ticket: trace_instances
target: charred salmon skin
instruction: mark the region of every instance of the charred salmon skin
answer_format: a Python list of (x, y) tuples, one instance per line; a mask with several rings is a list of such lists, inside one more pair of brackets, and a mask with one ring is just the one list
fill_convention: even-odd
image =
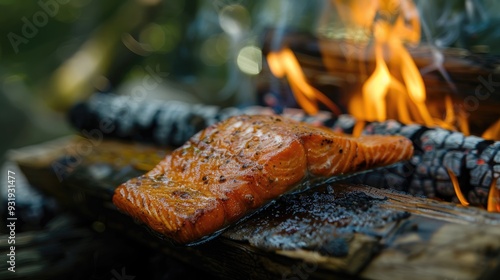
[(209, 127), (193, 136), (190, 140), (167, 156), (153, 169), (145, 175), (129, 180), (116, 189), (113, 198), (113, 203), (122, 211), (159, 233), (180, 243), (192, 243), (223, 228), (295, 187), (307, 178), (324, 177), (347, 174), (410, 159), (413, 153), (413, 147), (410, 140), (399, 136), (367, 136), (356, 138), (337, 134), (328, 129), (298, 122), (278, 116), (243, 116), (236, 116)]

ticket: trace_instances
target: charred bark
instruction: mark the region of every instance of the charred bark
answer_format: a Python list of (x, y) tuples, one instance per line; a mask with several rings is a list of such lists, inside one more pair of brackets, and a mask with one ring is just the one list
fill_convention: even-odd
[[(367, 173), (351, 178), (351, 180), (375, 186), (401, 190), (428, 197), (455, 201), (456, 197), (453, 185), (450, 179), (449, 171), (456, 175), (462, 192), (471, 204), (486, 206), (490, 187), (493, 181), (497, 182), (495, 187), (500, 188), (500, 181), (496, 180), (500, 173), (500, 142), (488, 140), (475, 136), (466, 136), (459, 132), (451, 131), (440, 128), (431, 128), (420, 125), (405, 125), (392, 120), (383, 122), (377, 122), (369, 124), (363, 129), (363, 134), (402, 135), (412, 140), (415, 150), (413, 158), (408, 162), (399, 163), (394, 166), (385, 168), (377, 172)], [(348, 133), (352, 130), (352, 125), (355, 121), (352, 116), (343, 115), (337, 120), (333, 128)]]

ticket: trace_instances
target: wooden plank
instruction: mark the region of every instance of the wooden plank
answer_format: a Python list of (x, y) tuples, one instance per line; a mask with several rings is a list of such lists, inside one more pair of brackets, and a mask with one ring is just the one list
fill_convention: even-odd
[[(485, 271), (481, 269), (481, 265), (488, 266), (492, 264), (487, 256), (492, 252), (498, 252), (500, 245), (500, 228), (481, 225), (471, 226), (449, 223), (434, 225), (435, 221), (431, 219), (422, 219), (421, 223), (414, 221), (402, 229), (403, 233), (399, 234), (387, 248), (373, 260), (361, 275), (374, 279), (472, 279), (495, 278), (498, 272), (498, 267)], [(428, 237), (424, 234), (428, 232)]]
[[(67, 139), (18, 150), (9, 155), (18, 164), (31, 183), (62, 201), (65, 205), (85, 218), (101, 224), (108, 230), (120, 232), (136, 241), (225, 279), (243, 278), (248, 279), (281, 279), (332, 278), (347, 279), (355, 277), (378, 279), (393, 279), (397, 278), (420, 279), (424, 277), (431, 279), (492, 279), (500, 267), (500, 215), (487, 212), (478, 208), (464, 207), (392, 191), (363, 186), (338, 183), (323, 186), (301, 193), (286, 195), (264, 209), (225, 231), (222, 235), (200, 245), (190, 247), (176, 246), (156, 236), (142, 226), (136, 224), (127, 216), (118, 212), (111, 202), (112, 191), (121, 182), (144, 172), (157, 163), (165, 154), (166, 150), (144, 145), (106, 140), (96, 144), (86, 155), (78, 154), (76, 146), (82, 143), (80, 139)], [(55, 162), (67, 167), (63, 181), (59, 181), (54, 171)], [(69, 167), (66, 161), (71, 156), (81, 158)]]

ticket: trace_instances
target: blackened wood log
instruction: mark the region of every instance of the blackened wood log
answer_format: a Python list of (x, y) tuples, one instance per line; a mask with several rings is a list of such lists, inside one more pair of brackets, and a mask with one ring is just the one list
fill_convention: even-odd
[[(375, 187), (396, 189), (419, 195), (451, 201), (456, 201), (455, 192), (447, 169), (457, 176), (462, 192), (472, 205), (486, 206), (491, 182), (500, 175), (500, 142), (488, 141), (476, 136), (465, 136), (460, 133), (438, 128), (431, 128), (420, 125), (404, 125), (398, 122), (389, 120), (384, 122), (368, 124), (363, 130), (363, 134), (373, 134), (402, 135), (412, 140), (415, 148), (415, 154), (411, 160), (377, 171), (350, 178), (354, 182), (368, 184)], [(180, 145), (186, 141), (195, 133), (205, 127), (233, 115), (244, 114), (273, 114), (272, 109), (265, 107), (229, 108), (201, 105), (193, 105), (177, 102), (162, 102), (147, 100), (136, 102), (128, 97), (98, 94), (92, 97), (88, 102), (77, 105), (70, 113), (71, 123), (87, 137), (108, 136), (147, 141), (162, 145)], [(283, 115), (302, 121), (324, 125), (342, 133), (352, 133), (354, 126), (357, 122), (353, 117), (348, 115), (334, 116), (327, 112), (322, 112), (315, 116), (310, 116), (298, 109), (286, 109)], [(500, 180), (498, 180), (495, 187), (500, 188)]]
[[(104, 140), (85, 155), (78, 155), (81, 138), (56, 145), (52, 143), (39, 145), (11, 153), (11, 159), (17, 162), (29, 180), (49, 194), (55, 194), (67, 207), (94, 224), (99, 224), (102, 230), (131, 238), (130, 246), (142, 245), (195, 266), (223, 279), (348, 279), (357, 278), (380, 279), (423, 279), (495, 279), (500, 267), (500, 227), (500, 214), (490, 213), (478, 208), (464, 207), (444, 202), (411, 196), (398, 192), (350, 184), (335, 184), (320, 186), (303, 193), (283, 196), (272, 205), (226, 231), (223, 235), (204, 244), (192, 247), (173, 246), (133, 222), (131, 218), (118, 212), (111, 202), (112, 191), (124, 181), (139, 174), (159, 161), (158, 155), (165, 153), (165, 149), (135, 144)], [(80, 163), (73, 165), (70, 174), (60, 182), (53, 166), (54, 162), (66, 163), (68, 156), (81, 157)], [(154, 268), (162, 270), (161, 263)]]
[[(476, 136), (465, 136), (461, 133), (438, 128), (430, 128), (420, 125), (404, 125), (398, 122), (390, 120), (383, 122), (377, 122), (369, 124), (363, 129), (363, 134), (401, 135), (411, 139), (414, 144), (415, 150), (413, 158), (409, 162), (399, 163), (394, 166), (385, 168), (377, 172), (363, 174), (355, 178), (351, 178), (354, 182), (359, 181), (375, 186), (393, 188), (428, 197), (436, 197), (448, 200), (457, 201), (454, 189), (450, 178), (449, 171), (456, 175), (462, 192), (473, 205), (486, 205), (491, 185), (494, 183), (496, 188), (500, 190), (500, 180), (496, 180), (500, 175), (500, 141), (485, 140)], [(344, 115), (336, 123), (333, 128), (348, 132), (352, 130), (352, 124), (356, 122), (352, 116)]]

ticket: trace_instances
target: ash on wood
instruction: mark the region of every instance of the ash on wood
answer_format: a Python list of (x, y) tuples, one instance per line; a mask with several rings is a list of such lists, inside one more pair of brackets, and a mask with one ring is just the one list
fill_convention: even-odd
[(68, 207), (87, 219), (103, 223), (107, 230), (116, 231), (131, 238), (144, 246), (150, 247), (225, 279), (244, 278), (248, 279), (339, 278), (358, 277), (376, 279), (421, 279), (425, 277), (429, 279), (493, 279), (500, 268), (500, 216), (477, 208), (467, 208), (424, 198), (414, 197), (403, 193), (350, 184), (333, 184), (329, 186), (319, 186), (306, 192), (286, 195), (279, 199), (273, 204), (226, 231), (220, 236), (199, 246), (187, 247), (173, 246), (132, 221), (129, 217), (119, 213), (111, 202), (112, 190), (125, 180), (145, 171), (160, 160), (166, 150), (135, 144), (110, 141), (103, 141), (69, 170), (67, 175), (59, 184), (53, 168), (54, 161), (63, 164), (68, 151), (77, 151), (61, 147), (73, 147), (78, 144), (78, 140), (65, 140), (64, 145), (40, 145), (12, 153), (12, 159), (18, 163), (30, 182), (46, 192), (56, 196)]

